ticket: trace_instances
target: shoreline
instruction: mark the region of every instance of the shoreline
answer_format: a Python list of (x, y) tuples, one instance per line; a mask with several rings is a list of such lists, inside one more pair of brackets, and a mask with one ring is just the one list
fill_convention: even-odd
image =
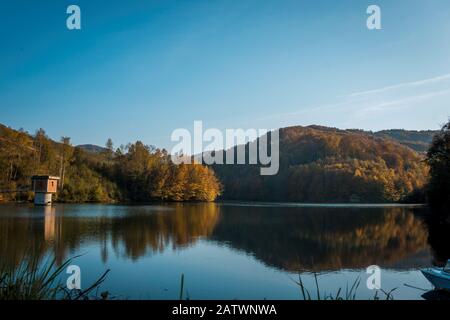
[[(113, 202), (62, 202), (54, 201), (53, 204), (84, 205), (107, 205), (130, 206), (160, 205), (185, 204), (202, 204), (213, 203), (226, 206), (276, 207), (307, 208), (321, 207), (338, 208), (346, 208), (350, 207), (355, 208), (389, 208), (402, 207), (419, 208), (428, 207), (428, 203), (400, 203), (402, 202), (394, 203), (387, 202), (379, 203), (369, 203), (371, 202), (363, 203), (338, 203), (334, 202), (314, 203), (304, 202), (306, 203), (292, 202), (275, 202), (253, 201), (229, 200), (218, 200), (209, 202), (205, 201), (162, 201), (140, 202), (119, 202), (121, 201)], [(0, 202), (0, 205), (15, 204), (29, 204), (34, 205), (34, 203), (30, 201), (7, 201), (3, 202)]]

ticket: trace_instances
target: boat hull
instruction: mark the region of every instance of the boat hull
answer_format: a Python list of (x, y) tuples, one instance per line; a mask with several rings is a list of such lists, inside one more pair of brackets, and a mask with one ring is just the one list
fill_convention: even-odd
[(445, 273), (441, 270), (429, 269), (425, 270), (421, 270), (422, 274), (426, 277), (428, 281), (432, 283), (432, 284), (436, 289), (450, 291), (450, 275)]

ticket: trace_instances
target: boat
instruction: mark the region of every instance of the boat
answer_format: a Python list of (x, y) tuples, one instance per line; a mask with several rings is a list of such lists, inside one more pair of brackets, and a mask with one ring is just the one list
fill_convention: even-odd
[(448, 260), (445, 266), (446, 267), (440, 268), (436, 267), (424, 269), (421, 270), (422, 274), (426, 277), (429, 282), (431, 282), (435, 289), (439, 290), (443, 290), (450, 291), (450, 260)]

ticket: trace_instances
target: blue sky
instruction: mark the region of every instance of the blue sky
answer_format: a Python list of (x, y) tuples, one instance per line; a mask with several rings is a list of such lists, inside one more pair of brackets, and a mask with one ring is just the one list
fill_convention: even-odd
[[(50, 137), (71, 136), (73, 144), (92, 143), (103, 145), (110, 136), (117, 146), (138, 139), (157, 146), (171, 147), (170, 134), (176, 128), (192, 129), (194, 120), (203, 120), (204, 127), (227, 128), (276, 128), (285, 126), (318, 124), (343, 128), (357, 128), (376, 130), (388, 128), (437, 129), (450, 115), (450, 2), (446, 0), (421, 0), (371, 1), (357, 0), (325, 1), (276, 0), (122, 1), (45, 1), (4, 0), (0, 4), (0, 123), (34, 132), (39, 127), (45, 128)], [(366, 9), (371, 3), (381, 6), (383, 29), (370, 31), (366, 27)], [(66, 7), (75, 3), (81, 7), (82, 30), (69, 31), (66, 27)]]

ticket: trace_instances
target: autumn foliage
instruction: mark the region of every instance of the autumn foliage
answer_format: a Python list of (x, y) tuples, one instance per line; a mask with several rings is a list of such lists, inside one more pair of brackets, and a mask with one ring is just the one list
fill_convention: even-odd
[(249, 165), (213, 166), (224, 185), (223, 198), (228, 199), (310, 202), (392, 202), (400, 201), (416, 190), (422, 189), (428, 178), (428, 170), (423, 155), (391, 139), (379, 137), (371, 133), (357, 130), (342, 130), (318, 126), (306, 127), (288, 127), (280, 130), (280, 170), (277, 176), (260, 176), (258, 168)]
[(44, 130), (40, 129), (34, 135), (0, 126), (0, 188), (3, 192), (0, 200), (29, 200), (33, 197), (30, 191), (30, 177), (35, 174), (48, 174), (61, 176), (61, 189), (57, 196), (59, 201), (74, 202), (152, 201), (156, 200), (169, 201), (212, 201), (220, 194), (221, 186), (211, 169), (200, 164), (184, 165), (177, 166), (171, 162), (170, 157), (166, 151), (145, 145), (139, 141), (113, 151), (111, 141), (107, 142), (109, 147), (98, 153), (88, 152), (70, 145), (70, 140), (66, 137), (62, 138), (60, 143), (56, 143), (47, 137)]

